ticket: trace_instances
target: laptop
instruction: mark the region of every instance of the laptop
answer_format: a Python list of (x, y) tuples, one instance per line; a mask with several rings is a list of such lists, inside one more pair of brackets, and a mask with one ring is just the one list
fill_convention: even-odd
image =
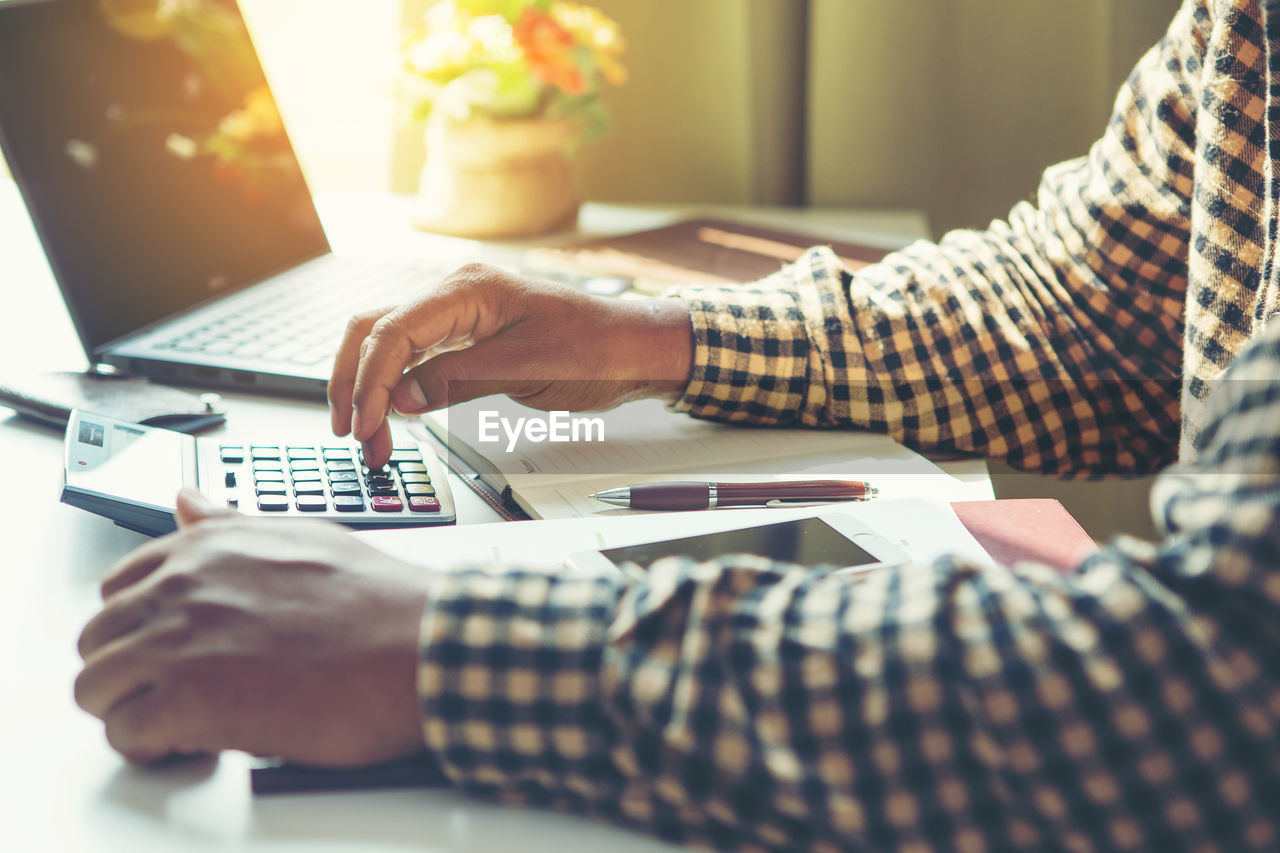
[(322, 398), (346, 320), (359, 310), (399, 303), (448, 271), (438, 266), (341, 258), (333, 255), (238, 7), (232, 0), (194, 0), (182, 3), (106, 0), (0, 0), (0, 146), (15, 176), (89, 361), (165, 382)]

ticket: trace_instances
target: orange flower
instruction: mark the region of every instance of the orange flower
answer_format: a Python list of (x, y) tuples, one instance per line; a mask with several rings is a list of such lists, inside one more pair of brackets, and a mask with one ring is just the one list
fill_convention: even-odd
[(614, 85), (623, 85), (627, 80), (627, 71), (620, 61), (627, 49), (618, 24), (595, 8), (564, 0), (552, 4), (550, 14), (560, 24), (569, 31), (578, 43), (589, 47), (597, 68), (608, 82)]
[(514, 37), (532, 71), (547, 84), (555, 86), (569, 95), (581, 95), (587, 91), (586, 79), (574, 56), (576, 44), (572, 34), (549, 15), (532, 8), (526, 8), (514, 27)]

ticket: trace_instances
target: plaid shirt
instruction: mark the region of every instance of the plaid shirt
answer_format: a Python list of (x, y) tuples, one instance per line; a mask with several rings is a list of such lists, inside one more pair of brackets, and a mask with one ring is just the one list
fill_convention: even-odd
[(1278, 299), (1274, 283), (1277, 186), (1266, 123), (1280, 117), (1270, 89), (1280, 70), (1257, 0), (1188, 2), (1127, 84), (1105, 136), (1086, 158), (1048, 170), (1036, 206), (1019, 205), (1008, 221), (911, 248), (851, 275), (824, 249), (755, 286), (686, 290), (696, 338), (696, 369), (683, 406), (698, 415), (736, 420), (872, 426), (924, 447), (977, 451), (1045, 471), (1143, 471), (1183, 456), (1157, 483), (1156, 502), (1167, 536), (1159, 546), (1121, 539), (1064, 577), (1034, 564), (984, 571), (954, 560), (851, 577), (825, 575), (742, 556), (699, 565), (673, 558), (652, 565), (644, 578), (478, 569), (442, 575), (424, 620), (419, 675), (425, 741), (445, 772), (462, 788), (514, 802), (563, 807), (609, 817), (673, 840), (737, 849), (890, 850), (1280, 850), (1280, 321), (1263, 328)]

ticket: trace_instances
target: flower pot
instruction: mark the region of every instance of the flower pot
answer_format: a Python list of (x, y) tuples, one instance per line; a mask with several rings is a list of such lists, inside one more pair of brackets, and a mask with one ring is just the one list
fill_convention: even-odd
[(473, 119), (460, 123), (441, 117), (430, 120), (427, 130), (427, 159), (423, 170), (414, 225), (423, 230), (471, 238), (507, 238), (537, 235), (574, 226), (581, 202), (571, 156), (580, 138), (576, 123), (563, 119)]

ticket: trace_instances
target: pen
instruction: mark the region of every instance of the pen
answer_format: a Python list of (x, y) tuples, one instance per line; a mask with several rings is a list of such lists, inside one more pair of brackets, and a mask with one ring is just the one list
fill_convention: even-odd
[(677, 482), (643, 484), (607, 489), (589, 496), (606, 503), (635, 509), (671, 511), (753, 506), (770, 507), (852, 500), (868, 500), (877, 496), (878, 490), (865, 481), (808, 481), (743, 483)]

